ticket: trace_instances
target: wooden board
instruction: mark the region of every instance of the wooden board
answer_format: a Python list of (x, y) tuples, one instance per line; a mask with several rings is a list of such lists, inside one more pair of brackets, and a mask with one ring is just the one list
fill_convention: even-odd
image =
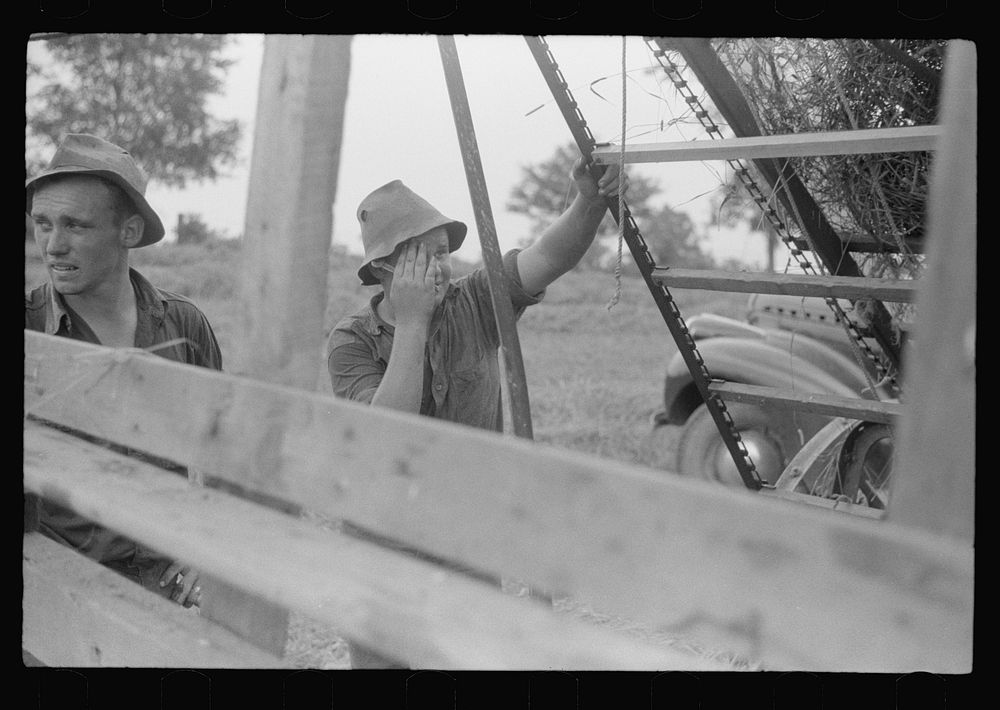
[(580, 597), (600, 610), (643, 621), (665, 632), (690, 634), (715, 647), (741, 649), (778, 667), (891, 672), (924, 669), (967, 669), (971, 659), (973, 550), (911, 529), (775, 500), (470, 428), (184, 366), (149, 355), (108, 351), (83, 343), (25, 331), (25, 404), (31, 413), (193, 465), (242, 487), (285, 499), (488, 572), (516, 577), (538, 588)]
[(709, 386), (710, 391), (718, 394), (727, 401), (745, 402), (763, 406), (776, 406), (814, 414), (847, 417), (860, 420), (884, 423), (895, 423), (905, 410), (904, 405), (897, 402), (888, 402), (845, 397), (821, 393), (799, 392), (774, 388), (736, 383), (713, 381)]
[(192, 609), (186, 609), (146, 590), (105, 567), (38, 533), (24, 535), (23, 558), (22, 645), (36, 658), (47, 666), (94, 667), (278, 668), (288, 665), (279, 658), (266, 653), (229, 632), (203, 619)]
[(653, 280), (670, 288), (700, 289), (704, 290), (849, 299), (873, 298), (882, 301), (907, 303), (914, 300), (919, 282), (910, 280), (897, 280), (841, 276), (740, 272), (716, 270), (669, 268), (656, 268), (653, 273)]
[(761, 489), (760, 495), (773, 497), (797, 503), (825, 508), (827, 509), (844, 511), (854, 515), (877, 520), (883, 519), (886, 511), (862, 505), (851, 503), (846, 501), (821, 497), (781, 488)]
[[(625, 163), (655, 163), (712, 160), (750, 159), (922, 151), (934, 150), (941, 133), (940, 126), (914, 126), (907, 127), (870, 129), (745, 137), (652, 143), (626, 144), (624, 154)], [(600, 164), (616, 164), (621, 158), (621, 146), (601, 145), (593, 151), (594, 161)]]
[[(502, 594), (499, 589), (401, 554), (332, 532), (307, 522), (215, 491), (194, 487), (175, 475), (31, 422), (25, 428), (25, 489), (59, 500), (85, 516), (207, 571), (225, 582), (329, 624), (345, 635), (413, 667), (484, 669), (729, 669), (724, 662), (669, 648), (656, 646), (557, 614), (544, 605)], [(140, 637), (161, 627), (139, 625), (135, 630)]]
[(344, 115), (350, 68), (351, 35), (266, 35), (264, 45), (243, 242), (241, 272), (241, 333), (237, 346), (245, 349), (246, 371), (262, 380), (316, 390), (322, 368), (328, 265)]
[(945, 61), (941, 115), (947, 132), (931, 171), (927, 247), (928, 270), (922, 282), (910, 352), (903, 385), (911, 404), (901, 424), (896, 469), (905, 473), (893, 482), (893, 500), (889, 518), (972, 542), (975, 533), (977, 285), (977, 54), (975, 44), (964, 39), (950, 42)]
[[(266, 35), (264, 42), (243, 240), (241, 278), (241, 335), (235, 346), (243, 350), (245, 371), (257, 378), (312, 390), (325, 374), (320, 355), (323, 347), (330, 243), (350, 67), (351, 35)], [(226, 598), (226, 603), (205, 609), (205, 614), (256, 640), (263, 648), (277, 652), (285, 647), (288, 620), (285, 612), (219, 584), (217, 580), (206, 580), (206, 585), (215, 587), (215, 599)], [(239, 610), (231, 620), (227, 617), (229, 609)], [(253, 619), (253, 626), (243, 626), (245, 619)]]

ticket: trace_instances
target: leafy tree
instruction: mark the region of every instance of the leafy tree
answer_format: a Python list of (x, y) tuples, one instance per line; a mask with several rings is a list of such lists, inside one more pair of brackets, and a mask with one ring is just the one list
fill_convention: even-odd
[(177, 244), (207, 244), (223, 239), (222, 235), (217, 231), (209, 227), (198, 214), (191, 213), (187, 214), (178, 214), (177, 224), (174, 230)]
[(48, 39), (44, 45), (53, 62), (48, 71), (35, 61), (27, 64), (28, 92), (26, 104), (26, 163), (30, 175), (42, 165), (41, 152), (50, 153), (63, 134), (75, 132), (95, 134), (129, 149), (151, 178), (167, 186), (182, 187), (189, 181), (214, 180), (223, 168), (235, 164), (241, 129), (239, 120), (220, 120), (208, 113), (207, 100), (222, 90), (223, 78), (232, 61), (221, 56), (230, 39), (227, 35), (173, 34), (80, 34)]
[(711, 197), (711, 225), (733, 227), (743, 225), (753, 232), (760, 233), (765, 241), (766, 270), (772, 273), (775, 269), (775, 251), (780, 243), (778, 236), (770, 222), (763, 217), (760, 207), (750, 198), (736, 174), (731, 172), (726, 183), (718, 188)]
[(658, 264), (668, 266), (708, 269), (715, 265), (713, 258), (701, 248), (702, 235), (697, 232), (691, 219), (686, 213), (673, 210), (668, 205), (663, 205), (642, 222), (637, 217), (637, 223), (643, 233), (647, 246)]
[[(689, 217), (665, 205), (658, 207), (651, 204), (651, 199), (661, 190), (656, 182), (643, 176), (629, 175), (627, 205), (657, 263), (705, 268), (713, 263), (711, 257), (704, 253), (699, 244), (701, 239)], [(576, 196), (576, 188), (568, 177), (579, 152), (570, 144), (558, 147), (552, 157), (540, 163), (522, 168), (522, 181), (511, 190), (506, 209), (526, 216), (532, 220), (531, 235), (521, 242), (527, 244), (537, 238), (566, 208)], [(616, 261), (618, 228), (610, 213), (601, 222), (596, 239), (576, 269), (611, 269)], [(623, 261), (631, 261), (627, 248), (623, 246)]]

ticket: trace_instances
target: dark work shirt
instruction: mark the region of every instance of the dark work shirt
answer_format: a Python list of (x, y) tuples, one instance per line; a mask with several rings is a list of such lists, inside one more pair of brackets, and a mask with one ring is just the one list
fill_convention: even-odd
[[(156, 288), (133, 268), (129, 274), (136, 298), (137, 320), (134, 346), (170, 360), (220, 370), (222, 366), (221, 352), (208, 320), (196, 305), (185, 297)], [(39, 502), (38, 519), (40, 532), (100, 562), (127, 561), (142, 566), (164, 559), (157, 554), (114, 532), (95, 524), (64, 507), (43, 500)], [(48, 282), (25, 294), (25, 329), (100, 344), (98, 338), (84, 320), (71, 309)], [(129, 455), (152, 460), (128, 450)]]
[[(136, 270), (130, 269), (129, 275), (136, 295), (137, 323), (134, 347), (149, 350), (170, 360), (222, 370), (221, 352), (208, 320), (193, 302), (182, 296), (156, 288)], [(25, 329), (100, 344), (96, 336), (81, 318), (72, 313), (61, 296), (47, 282), (25, 295)], [(182, 339), (186, 340), (160, 348), (156, 345)]]
[[(480, 268), (450, 284), (444, 299), (433, 314), (425, 353), (423, 391), (420, 413), (426, 415), (485, 429), (500, 431), (503, 426), (498, 358), (499, 338), (485, 269)], [(328, 366), (334, 395), (356, 401), (370, 403), (384, 376), (391, 354), (395, 328), (378, 316), (377, 305), (385, 296), (379, 291), (363, 309), (341, 320), (332, 330), (327, 343)], [(509, 293), (516, 317), (520, 317), (526, 307), (539, 302), (545, 293), (530, 296), (522, 287), (516, 264), (517, 250), (511, 250), (503, 258)]]

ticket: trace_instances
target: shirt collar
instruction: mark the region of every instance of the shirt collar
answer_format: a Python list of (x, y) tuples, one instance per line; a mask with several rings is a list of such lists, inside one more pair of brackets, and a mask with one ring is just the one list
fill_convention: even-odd
[(45, 284), (49, 298), (49, 306), (51, 313), (51, 317), (46, 319), (45, 328), (45, 333), (51, 335), (55, 335), (60, 329), (63, 324), (64, 318), (68, 325), (71, 321), (68, 313), (64, 306), (62, 297), (49, 282)]
[[(141, 322), (145, 317), (157, 324), (163, 320), (165, 311), (164, 300), (160, 294), (150, 282), (137, 271), (129, 267), (129, 277), (136, 295), (137, 314)], [(65, 305), (63, 298), (50, 283), (45, 284), (48, 291), (52, 317), (47, 320), (45, 326), (45, 334), (56, 335), (65, 320), (67, 324), (71, 323), (71, 319)]]
[(129, 274), (136, 295), (137, 307), (140, 311), (146, 311), (151, 319), (158, 322), (163, 320), (165, 311), (165, 300), (157, 289), (144, 277), (137, 271), (130, 267)]
[(368, 311), (365, 320), (365, 328), (371, 335), (376, 336), (383, 330), (393, 330), (392, 326), (382, 319), (378, 314), (377, 306), (383, 300), (385, 295), (384, 291), (379, 291), (370, 299)]

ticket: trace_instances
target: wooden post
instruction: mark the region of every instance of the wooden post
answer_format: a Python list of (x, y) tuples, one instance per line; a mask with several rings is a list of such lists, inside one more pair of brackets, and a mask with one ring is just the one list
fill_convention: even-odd
[[(245, 225), (242, 294), (246, 375), (271, 382), (315, 391), (322, 368), (323, 320), (327, 297), (328, 254), (332, 236), (334, 203), (350, 64), (350, 35), (267, 35), (262, 63)], [(218, 580), (206, 580), (202, 613), (272, 653), (282, 657), (287, 640), (288, 610)]]
[(268, 35), (265, 40), (244, 235), (243, 318), (249, 375), (272, 382), (313, 390), (317, 388), (323, 343), (323, 321), (327, 292), (328, 254), (332, 236), (334, 203), (350, 62), (350, 35)]
[(977, 118), (976, 51), (972, 41), (951, 41), (945, 58), (941, 118), (945, 132), (931, 172), (927, 250), (928, 271), (920, 282), (912, 346), (907, 353), (905, 390), (908, 396), (897, 442), (889, 519), (972, 541), (974, 531), (976, 282), (977, 260), (976, 217)]

